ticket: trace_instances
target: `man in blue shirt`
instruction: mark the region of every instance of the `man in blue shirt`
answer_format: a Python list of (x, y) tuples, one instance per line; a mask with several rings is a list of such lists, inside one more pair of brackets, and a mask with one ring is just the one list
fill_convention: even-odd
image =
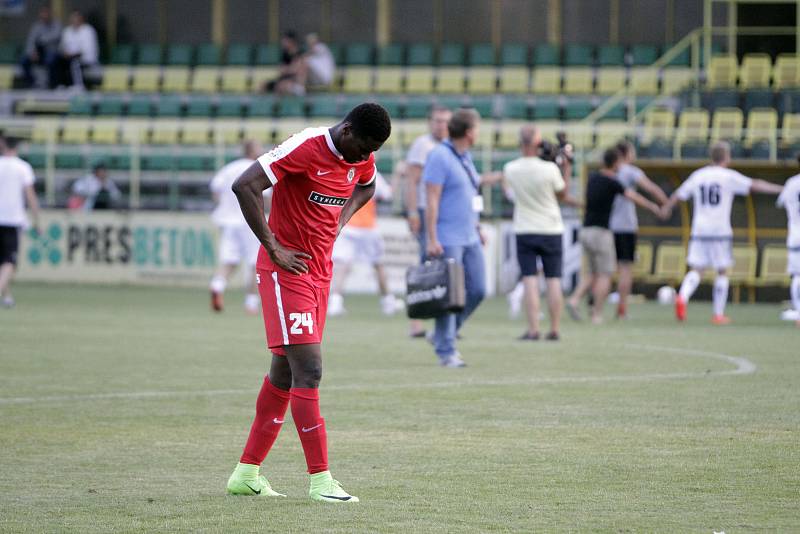
[(445, 140), (430, 152), (423, 171), (423, 180), (427, 191), (426, 219), (428, 256), (450, 258), (463, 265), (465, 274), (466, 306), (459, 314), (448, 314), (436, 319), (433, 341), (441, 365), (447, 367), (462, 367), (466, 366), (455, 347), (456, 336), (459, 329), (484, 298), (485, 292), (485, 270), (478, 216), (483, 207), (479, 189), (481, 179), (473, 163), (469, 150), (476, 141), (480, 117), (474, 109), (460, 109), (454, 112), (448, 124), (449, 140)]

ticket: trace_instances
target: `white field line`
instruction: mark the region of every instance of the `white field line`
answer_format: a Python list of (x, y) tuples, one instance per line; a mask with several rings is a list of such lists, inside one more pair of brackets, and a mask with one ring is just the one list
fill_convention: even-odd
[[(625, 347), (645, 351), (678, 354), (719, 360), (734, 365), (733, 369), (718, 371), (664, 373), (654, 373), (630, 375), (608, 375), (516, 378), (489, 380), (479, 380), (446, 381), (423, 383), (410, 383), (386, 384), (378, 386), (363, 384), (345, 384), (325, 386), (324, 390), (333, 391), (343, 390), (352, 391), (423, 389), (432, 389), (464, 387), (527, 385), (568, 384), (616, 382), (640, 382), (660, 380), (689, 379), (717, 376), (747, 375), (755, 373), (757, 366), (749, 359), (714, 352), (690, 349), (632, 344), (626, 344)], [(219, 389), (215, 390), (172, 391), (149, 391), (22, 397), (0, 397), (0, 405), (123, 399), (143, 399), (173, 397), (192, 397), (221, 396), (245, 394), (252, 395), (252, 391), (244, 389)]]

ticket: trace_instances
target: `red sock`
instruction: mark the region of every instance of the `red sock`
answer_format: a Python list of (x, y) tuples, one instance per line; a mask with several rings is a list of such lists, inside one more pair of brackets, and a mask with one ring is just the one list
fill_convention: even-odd
[(290, 388), (292, 414), (305, 455), (309, 474), (317, 473), (328, 470), (327, 437), (324, 420), (320, 414), (318, 389), (306, 388)]
[(626, 314), (626, 307), (624, 303), (620, 301), (618, 304), (617, 311), (617, 316), (620, 317), (624, 317)]
[(268, 376), (266, 376), (256, 403), (256, 415), (251, 428), (249, 436), (242, 455), (240, 459), (240, 463), (259, 465), (263, 462), (276, 439), (283, 425), (284, 418), (290, 399), (290, 392), (280, 389), (271, 384)]

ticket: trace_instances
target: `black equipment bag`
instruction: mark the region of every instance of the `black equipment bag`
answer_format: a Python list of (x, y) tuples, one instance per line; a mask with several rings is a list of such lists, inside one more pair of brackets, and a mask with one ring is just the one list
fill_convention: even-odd
[(407, 288), (406, 305), (408, 317), (414, 319), (424, 319), (435, 318), (451, 312), (460, 312), (465, 307), (465, 283), (463, 266), (452, 259), (432, 259), (420, 265), (409, 267), (406, 276)]

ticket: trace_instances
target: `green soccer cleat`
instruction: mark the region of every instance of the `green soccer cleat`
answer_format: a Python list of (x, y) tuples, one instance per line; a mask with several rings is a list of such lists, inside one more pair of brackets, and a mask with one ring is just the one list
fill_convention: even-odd
[(359, 502), (359, 498), (349, 494), (342, 488), (340, 483), (333, 479), (329, 471), (322, 472), (311, 475), (311, 483), (309, 495), (312, 500), (335, 503), (350, 502)]
[(227, 485), (227, 492), (232, 495), (237, 495), (277, 497), (286, 497), (286, 495), (274, 491), (265, 476), (259, 474), (259, 466), (239, 463), (229, 479)]

